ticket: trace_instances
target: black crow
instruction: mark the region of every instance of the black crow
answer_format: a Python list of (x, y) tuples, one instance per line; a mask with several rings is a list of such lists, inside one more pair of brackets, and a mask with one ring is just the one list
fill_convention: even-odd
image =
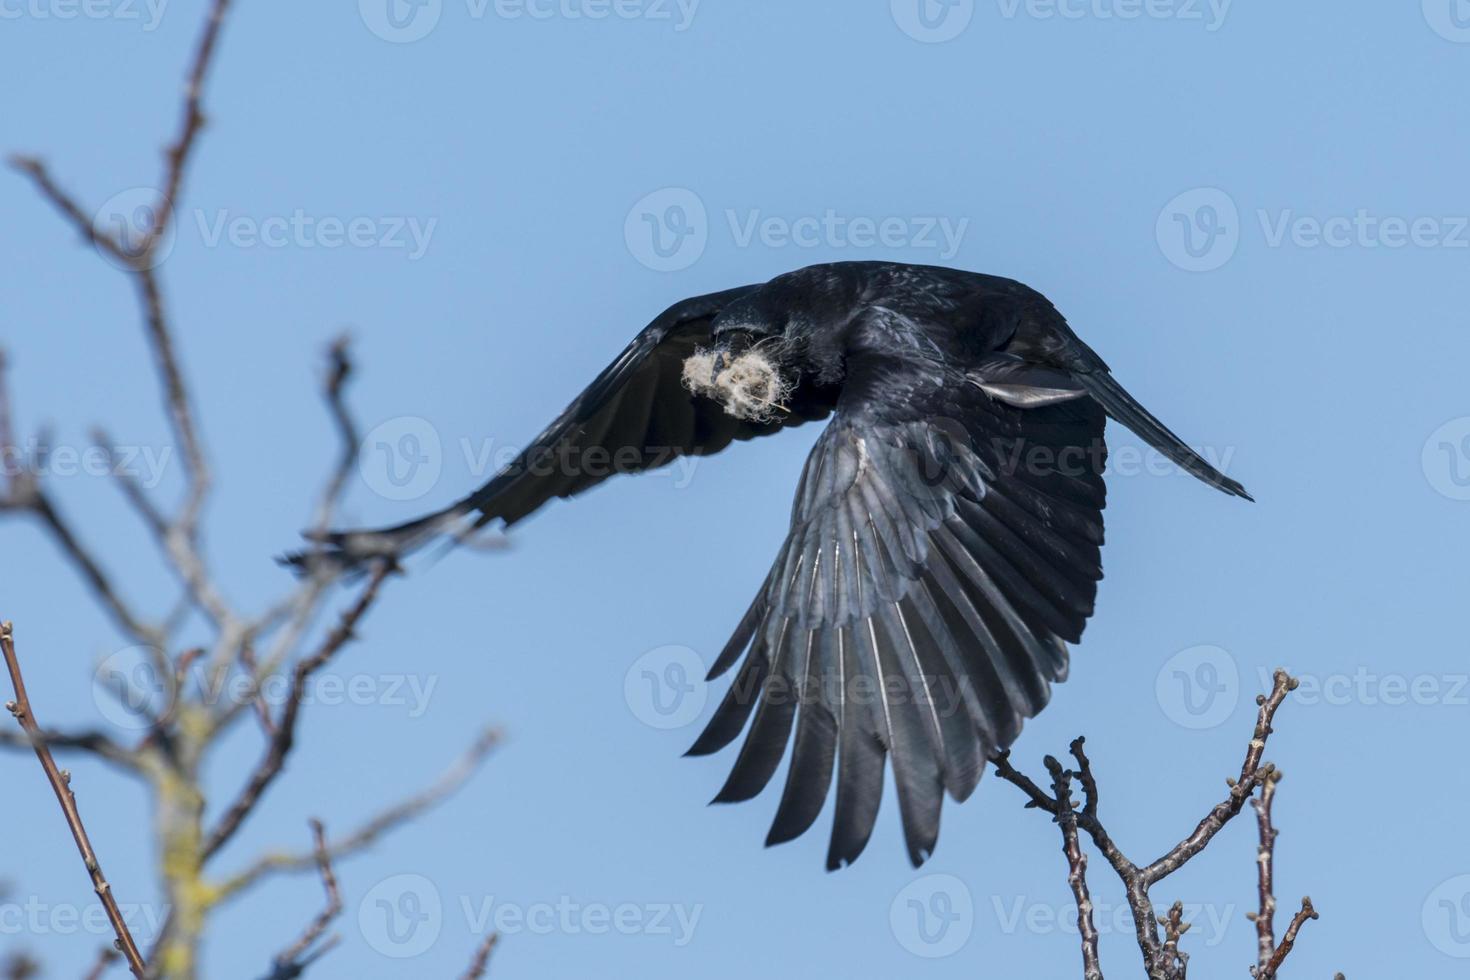
[(793, 840), (816, 821), (836, 773), (836, 801), (828, 868), (854, 861), (870, 838), (883, 788), (885, 757), (891, 762), (909, 858), (917, 867), (935, 847), (943, 792), (962, 802), (975, 789), (988, 758), (1007, 748), (1068, 672), (1068, 643), (1078, 642), (1094, 605), (1103, 539), (1105, 415), (1122, 423), (1187, 471), (1228, 494), (1250, 499), (1242, 485), (1217, 471), (1130, 396), (1044, 295), (1014, 280), (951, 269), (880, 262), (846, 262), (809, 267), (757, 284), (681, 301), (659, 315), (515, 462), (470, 496), (441, 512), (391, 529), (332, 533), (315, 554), (352, 562), (403, 553), (466, 522), (515, 524), (555, 497), (572, 497), (617, 472), (639, 471), (831, 415), (801, 474), (787, 537), (748, 611), (709, 672), (711, 680), (740, 662), (736, 678), (690, 753), (712, 754), (749, 729), (719, 801), (749, 800), (766, 786), (792, 742), (785, 787), (767, 844)]

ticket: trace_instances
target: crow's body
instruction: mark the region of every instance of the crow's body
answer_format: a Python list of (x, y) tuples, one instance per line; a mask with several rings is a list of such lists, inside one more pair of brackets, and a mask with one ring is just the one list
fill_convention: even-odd
[[(768, 844), (791, 840), (814, 823), (837, 776), (829, 868), (855, 860), (872, 833), (887, 759), (891, 760), (909, 857), (920, 864), (935, 846), (943, 793), (962, 801), (974, 790), (989, 756), (1008, 747), (1068, 671), (1068, 643), (1080, 639), (1102, 574), (1104, 419), (1109, 414), (1192, 473), (1229, 494), (1247, 496), (1242, 486), (1217, 472), (1133, 400), (1042, 294), (1012, 280), (954, 270), (883, 263), (840, 263), (799, 270), (763, 284), (685, 300), (659, 315), (515, 463), (453, 508), (394, 529), (330, 535), (328, 548), (349, 560), (407, 551), (474, 513), (477, 524), (518, 521), (554, 497), (570, 497), (607, 478), (609, 469), (565, 464), (605, 449), (615, 468), (632, 472), (831, 415), (802, 473), (788, 535), (764, 584), (711, 671), (712, 678), (740, 663), (736, 678), (691, 754), (715, 752), (749, 730), (719, 801), (747, 800), (769, 783), (791, 742), (791, 762)], [(740, 419), (683, 386), (684, 363), (701, 347), (736, 356), (758, 351), (790, 382), (786, 402), (771, 420)]]

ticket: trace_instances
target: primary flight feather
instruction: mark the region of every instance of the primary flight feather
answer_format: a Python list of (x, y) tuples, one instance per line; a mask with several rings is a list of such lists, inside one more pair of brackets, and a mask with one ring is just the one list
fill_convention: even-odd
[[(892, 769), (909, 858), (918, 866), (935, 848), (943, 795), (967, 799), (991, 756), (1007, 748), (1068, 672), (1068, 644), (1080, 640), (1102, 575), (1104, 419), (1110, 415), (1190, 473), (1228, 494), (1250, 499), (1242, 485), (1217, 471), (1130, 396), (1045, 297), (1017, 281), (963, 271), (876, 261), (811, 266), (763, 283), (681, 301), (658, 316), (518, 458), (481, 488), (447, 509), (390, 529), (330, 533), (294, 563), (399, 556), (464, 524), (516, 523), (553, 498), (574, 496), (617, 472), (634, 472), (831, 416), (800, 476), (789, 531), (764, 582), (710, 672), (711, 680), (739, 664), (734, 681), (690, 753), (711, 754), (747, 733), (718, 801), (748, 800), (769, 784), (790, 744), (788, 774), (767, 843), (791, 840), (813, 825), (836, 782), (828, 868), (849, 864), (868, 844), (882, 793), (885, 763)], [(591, 450), (608, 465), (577, 465)]]

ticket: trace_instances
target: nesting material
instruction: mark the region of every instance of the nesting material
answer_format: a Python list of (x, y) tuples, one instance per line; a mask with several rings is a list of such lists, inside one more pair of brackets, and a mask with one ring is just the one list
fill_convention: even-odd
[(726, 413), (739, 419), (760, 422), (770, 421), (780, 412), (788, 411), (784, 403), (792, 385), (781, 375), (774, 362), (759, 349), (752, 349), (733, 359), (716, 376), (715, 365), (721, 354), (715, 351), (699, 349), (685, 360), (683, 367), (683, 383), (694, 394), (711, 398), (721, 403)]

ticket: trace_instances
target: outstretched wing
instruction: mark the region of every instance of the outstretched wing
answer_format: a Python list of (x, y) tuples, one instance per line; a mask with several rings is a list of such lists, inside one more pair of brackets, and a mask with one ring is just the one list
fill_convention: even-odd
[[(664, 312), (636, 336), (623, 351), (515, 460), (477, 491), (446, 509), (405, 524), (382, 530), (334, 532), (321, 536), (330, 554), (353, 562), (379, 555), (401, 555), (447, 529), (464, 516), (479, 511), (481, 525), (498, 519), (509, 526), (534, 512), (551, 499), (575, 496), (617, 474), (639, 472), (663, 466), (680, 456), (713, 454), (735, 441), (762, 436), (802, 422), (825, 418), (835, 405), (836, 389), (801, 384), (792, 392), (780, 418), (762, 422), (739, 419), (727, 414), (718, 402), (689, 393), (682, 382), (683, 362), (700, 346), (709, 346), (712, 321), (726, 305), (757, 287), (749, 286), (681, 301)], [(289, 560), (299, 564), (313, 557), (306, 554)]]
[(1050, 684), (1067, 676), (1069, 641), (1077, 641), (1093, 608), (1103, 537), (1103, 410), (1086, 396), (1019, 408), (968, 382), (909, 397), (898, 411), (850, 387), (807, 462), (794, 505), (791, 531), (760, 593), (711, 671), (715, 678), (745, 655), (739, 674), (690, 754), (714, 753), (750, 728), (718, 802), (748, 800), (769, 783), (795, 730), (788, 777), (767, 844), (788, 841), (809, 829), (824, 805), (835, 769), (837, 791), (828, 866), (832, 870), (856, 859), (870, 838), (881, 796), (885, 757), (891, 758), (909, 857), (917, 867), (936, 843), (943, 791), (962, 801), (975, 789), (989, 755), (1008, 746), (1049, 699)]

